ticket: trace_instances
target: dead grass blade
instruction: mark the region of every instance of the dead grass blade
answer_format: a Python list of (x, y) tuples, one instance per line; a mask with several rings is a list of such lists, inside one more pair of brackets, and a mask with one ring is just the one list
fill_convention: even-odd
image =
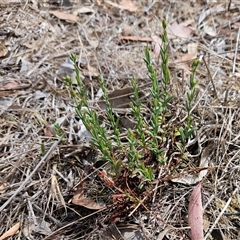
[[(230, 197), (225, 205), (219, 215), (216, 219), (212, 226), (211, 227), (208, 231), (204, 238), (204, 240), (207, 240), (210, 235), (218, 222), (220, 221), (220, 219), (226, 210), (229, 206), (232, 200), (232, 197)], [(232, 196), (234, 196), (239, 190), (240, 189), (236, 188), (233, 193)]]
[(58, 144), (60, 140), (56, 141), (54, 143), (46, 154), (36, 166), (32, 172), (28, 175), (24, 181), (20, 186), (14, 193), (0, 208), (0, 212), (4, 210), (18, 194), (22, 191), (25, 186), (36, 172), (40, 167), (45, 162), (48, 160), (52, 153), (58, 145)]

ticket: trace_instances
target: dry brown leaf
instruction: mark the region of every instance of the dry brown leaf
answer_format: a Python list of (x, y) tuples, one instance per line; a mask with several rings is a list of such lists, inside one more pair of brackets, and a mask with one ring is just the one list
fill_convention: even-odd
[(50, 14), (52, 14), (58, 18), (62, 20), (73, 22), (78, 22), (79, 20), (80, 19), (76, 16), (75, 15), (62, 12), (58, 11), (49, 11)]
[(121, 6), (125, 9), (131, 12), (136, 12), (138, 10), (138, 6), (130, 0), (122, 0), (120, 3)]
[(196, 58), (196, 55), (194, 54), (186, 54), (182, 56), (180, 62), (186, 62), (192, 60)]
[(96, 203), (92, 200), (88, 198), (83, 197), (85, 196), (75, 195), (72, 200), (72, 203), (76, 205), (82, 206), (89, 209), (94, 210), (98, 210), (104, 208), (104, 206), (100, 206), (100, 205)]
[(1, 87), (0, 88), (1, 91), (10, 90), (12, 90), (20, 84), (16, 82), (10, 82), (12, 83), (8, 83)]
[(1, 87), (0, 86), (0, 91), (13, 90), (20, 90), (28, 88), (32, 85), (28, 84), (23, 84), (15, 82), (10, 82), (12, 83), (7, 83), (7, 84)]
[(16, 224), (6, 232), (0, 237), (0, 240), (6, 239), (6, 238), (14, 235), (15, 234), (16, 234), (20, 227), (20, 222), (19, 222)]
[[(127, 88), (120, 89), (116, 89), (108, 94), (109, 101), (111, 104), (113, 108), (128, 108), (131, 101), (132, 101), (131, 97), (133, 94), (133, 89), (130, 87), (125, 87)], [(102, 98), (97, 102), (101, 109), (106, 109), (106, 105), (105, 101), (102, 96)], [(139, 96), (141, 99), (144, 95), (145, 94), (141, 91), (140, 91)]]
[(168, 29), (167, 30), (169, 37), (173, 36), (186, 39), (191, 38), (193, 36), (193, 32), (191, 28), (187, 26), (184, 26), (185, 23), (181, 24), (179, 24), (175, 21), (173, 24), (169, 25)]
[(94, 210), (99, 210), (103, 208), (105, 207), (103, 206), (101, 206), (93, 201), (93, 200), (90, 199), (85, 197), (84, 195), (84, 191), (83, 186), (81, 183), (78, 187), (78, 188), (75, 193), (72, 199), (72, 203), (76, 205), (82, 206), (89, 209)]
[(129, 0), (123, 0), (118, 4), (111, 1), (110, 1), (106, 0), (108, 1), (104, 1), (108, 4), (112, 6), (123, 10), (127, 10), (131, 12), (136, 12), (138, 10), (138, 6), (136, 4)]
[(135, 41), (148, 42), (152, 42), (153, 40), (152, 38), (148, 37), (133, 36), (120, 36), (120, 40), (126, 40)]
[(85, 76), (98, 77), (100, 74), (97, 68), (89, 65), (85, 67), (88, 69), (82, 69), (81, 72), (83, 76)]
[(199, 184), (194, 187), (193, 191), (190, 197), (189, 206), (188, 210), (189, 224), (191, 228), (191, 239), (194, 240), (200, 240), (204, 239), (203, 230), (203, 214), (201, 190), (201, 181)]

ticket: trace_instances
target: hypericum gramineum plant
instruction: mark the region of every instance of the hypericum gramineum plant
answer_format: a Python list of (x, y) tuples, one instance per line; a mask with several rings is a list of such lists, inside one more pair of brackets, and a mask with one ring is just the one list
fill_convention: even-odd
[[(135, 78), (130, 79), (133, 90), (133, 99), (130, 105), (132, 115), (136, 123), (136, 130), (127, 129), (127, 138), (128, 144), (123, 144), (120, 137), (119, 120), (115, 115), (107, 94), (107, 89), (103, 79), (100, 76), (100, 86), (103, 92), (103, 96), (106, 106), (106, 112), (105, 125), (109, 127), (113, 133), (109, 134), (105, 127), (100, 122), (97, 114), (90, 106), (87, 99), (87, 90), (80, 78), (80, 71), (77, 65), (76, 57), (73, 53), (70, 57), (74, 64), (76, 75), (77, 89), (74, 89), (71, 77), (66, 77), (65, 81), (69, 88), (71, 96), (76, 104), (76, 111), (86, 128), (92, 135), (91, 143), (94, 148), (100, 151), (101, 154), (100, 159), (111, 163), (114, 171), (116, 175), (120, 173), (121, 166), (127, 168), (133, 175), (138, 174), (141, 176), (143, 181), (154, 181), (154, 170), (152, 166), (156, 166), (157, 163), (163, 164), (167, 161), (167, 157), (163, 147), (167, 143), (170, 127), (166, 122), (166, 116), (168, 105), (174, 99), (169, 90), (170, 78), (170, 72), (168, 66), (168, 62), (169, 58), (168, 49), (167, 26), (164, 20), (162, 24), (163, 29), (162, 40), (162, 44), (160, 52), (161, 64), (161, 69), (162, 76), (159, 78), (151, 62), (149, 49), (145, 47), (145, 56), (144, 60), (146, 64), (151, 82), (150, 92), (152, 97), (151, 113), (149, 121), (145, 119), (141, 110), (143, 106), (139, 96), (139, 89)], [(192, 135), (195, 129), (193, 126), (193, 119), (191, 115), (192, 103), (196, 94), (196, 86), (197, 82), (194, 79), (196, 71), (198, 65), (198, 61), (194, 61), (192, 65), (192, 73), (190, 79), (190, 91), (187, 95), (186, 103), (187, 117), (184, 126), (179, 126), (179, 134), (182, 142), (181, 149), (183, 149), (187, 139)], [(156, 160), (156, 163), (151, 165), (145, 164), (144, 157), (145, 153), (152, 153)], [(126, 164), (122, 161), (125, 157), (127, 159)], [(180, 144), (176, 142), (178, 149)]]

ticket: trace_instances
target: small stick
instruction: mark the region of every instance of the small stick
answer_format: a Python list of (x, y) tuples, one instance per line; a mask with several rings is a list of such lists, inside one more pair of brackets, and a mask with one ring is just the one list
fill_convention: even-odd
[(209, 77), (213, 87), (215, 97), (219, 100), (218, 97), (216, 89), (211, 75), (208, 65), (205, 60), (204, 55), (202, 58), (205, 65), (208, 73), (209, 75)]
[(229, 0), (227, 12), (228, 11), (229, 13), (230, 9), (232, 0)]
[(94, 215), (96, 215), (98, 213), (103, 212), (101, 211), (108, 209), (105, 207), (101, 209), (88, 215), (74, 221), (69, 223), (68, 224), (63, 226), (64, 227), (61, 227), (55, 231), (50, 234), (51, 235), (46, 236), (43, 240), (52, 239), (54, 239), (49, 237), (51, 237), (55, 234), (65, 229), (66, 228), (79, 222), (93, 216)]
[(233, 68), (232, 74), (233, 73), (234, 74), (235, 73), (236, 63), (238, 49), (239, 41), (240, 32), (240, 28), (239, 27), (238, 32), (236, 44), (234, 57)]
[(40, 207), (33, 203), (32, 205), (34, 209), (43, 214), (45, 214), (46, 217), (59, 227), (63, 227), (61, 226), (65, 225), (53, 217), (49, 214), (44, 212)]

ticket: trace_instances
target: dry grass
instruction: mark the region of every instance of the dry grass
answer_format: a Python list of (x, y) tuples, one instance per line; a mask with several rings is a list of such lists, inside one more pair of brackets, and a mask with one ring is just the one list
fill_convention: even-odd
[[(239, 88), (240, 70), (238, 49), (239, 33), (239, 1), (233, 1), (228, 12), (228, 2), (220, 0), (218, 4), (211, 2), (202, 5), (200, 1), (164, 1), (160, 3), (148, 1), (134, 1), (141, 8), (134, 12), (129, 12), (99, 1), (71, 1), (73, 7), (65, 9), (51, 1), (12, 1), (8, 5), (1, 1), (0, 31), (1, 43), (9, 50), (8, 55), (0, 59), (0, 112), (1, 116), (0, 147), (0, 236), (15, 224), (20, 222), (19, 230), (11, 239), (123, 239), (124, 230), (140, 236), (140, 239), (158, 239), (159, 234), (168, 226), (173, 227), (165, 235), (165, 239), (190, 239), (187, 218), (188, 198), (194, 186), (168, 180), (175, 175), (182, 177), (199, 166), (200, 159), (207, 158), (208, 172), (202, 181), (202, 192), (204, 208), (205, 235), (212, 234), (212, 239), (239, 239), (240, 217), (240, 195), (239, 191), (240, 177), (240, 161)], [(107, 82), (110, 90), (128, 86), (130, 77), (135, 76), (141, 85), (147, 84), (147, 71), (143, 61), (143, 47), (154, 43), (142, 41), (119, 40), (123, 29), (127, 30), (127, 25), (132, 36), (149, 37), (154, 33), (161, 32), (161, 20), (165, 18), (170, 25), (176, 20), (180, 23), (191, 19), (194, 35), (189, 39), (172, 38), (170, 43), (172, 78), (172, 92), (181, 100), (187, 88), (189, 61), (183, 62), (187, 54), (188, 43), (198, 43), (198, 56), (203, 53), (204, 57), (196, 75), (199, 83), (196, 103), (193, 113), (198, 129), (195, 144), (188, 148), (194, 156), (182, 169), (167, 176), (159, 176), (160, 182), (149, 192), (137, 197), (145, 201), (136, 209), (127, 203), (112, 203), (111, 195), (118, 192), (115, 188), (106, 186), (97, 175), (97, 166), (91, 164), (95, 161), (96, 153), (79, 138), (79, 121), (70, 102), (70, 98), (61, 78), (67, 72), (61, 66), (70, 53), (77, 53), (81, 64), (84, 81), (92, 91), (90, 95), (93, 101), (99, 87), (97, 75), (101, 74)], [(95, 211), (72, 204), (70, 200), (80, 182), (84, 183), (85, 194), (108, 207)], [(87, 7), (93, 12), (79, 13), (77, 23), (60, 20), (48, 10), (71, 12)], [(53, 125), (57, 122), (61, 124), (65, 139), (60, 141), (54, 134)], [(6, 90), (6, 84), (16, 82)], [(45, 155), (41, 156), (43, 144), (45, 148)], [(127, 215), (136, 210), (129, 218)], [(118, 223), (111, 222), (112, 218)], [(18, 90), (11, 90), (17, 86)], [(154, 196), (153, 201), (148, 200)]]

